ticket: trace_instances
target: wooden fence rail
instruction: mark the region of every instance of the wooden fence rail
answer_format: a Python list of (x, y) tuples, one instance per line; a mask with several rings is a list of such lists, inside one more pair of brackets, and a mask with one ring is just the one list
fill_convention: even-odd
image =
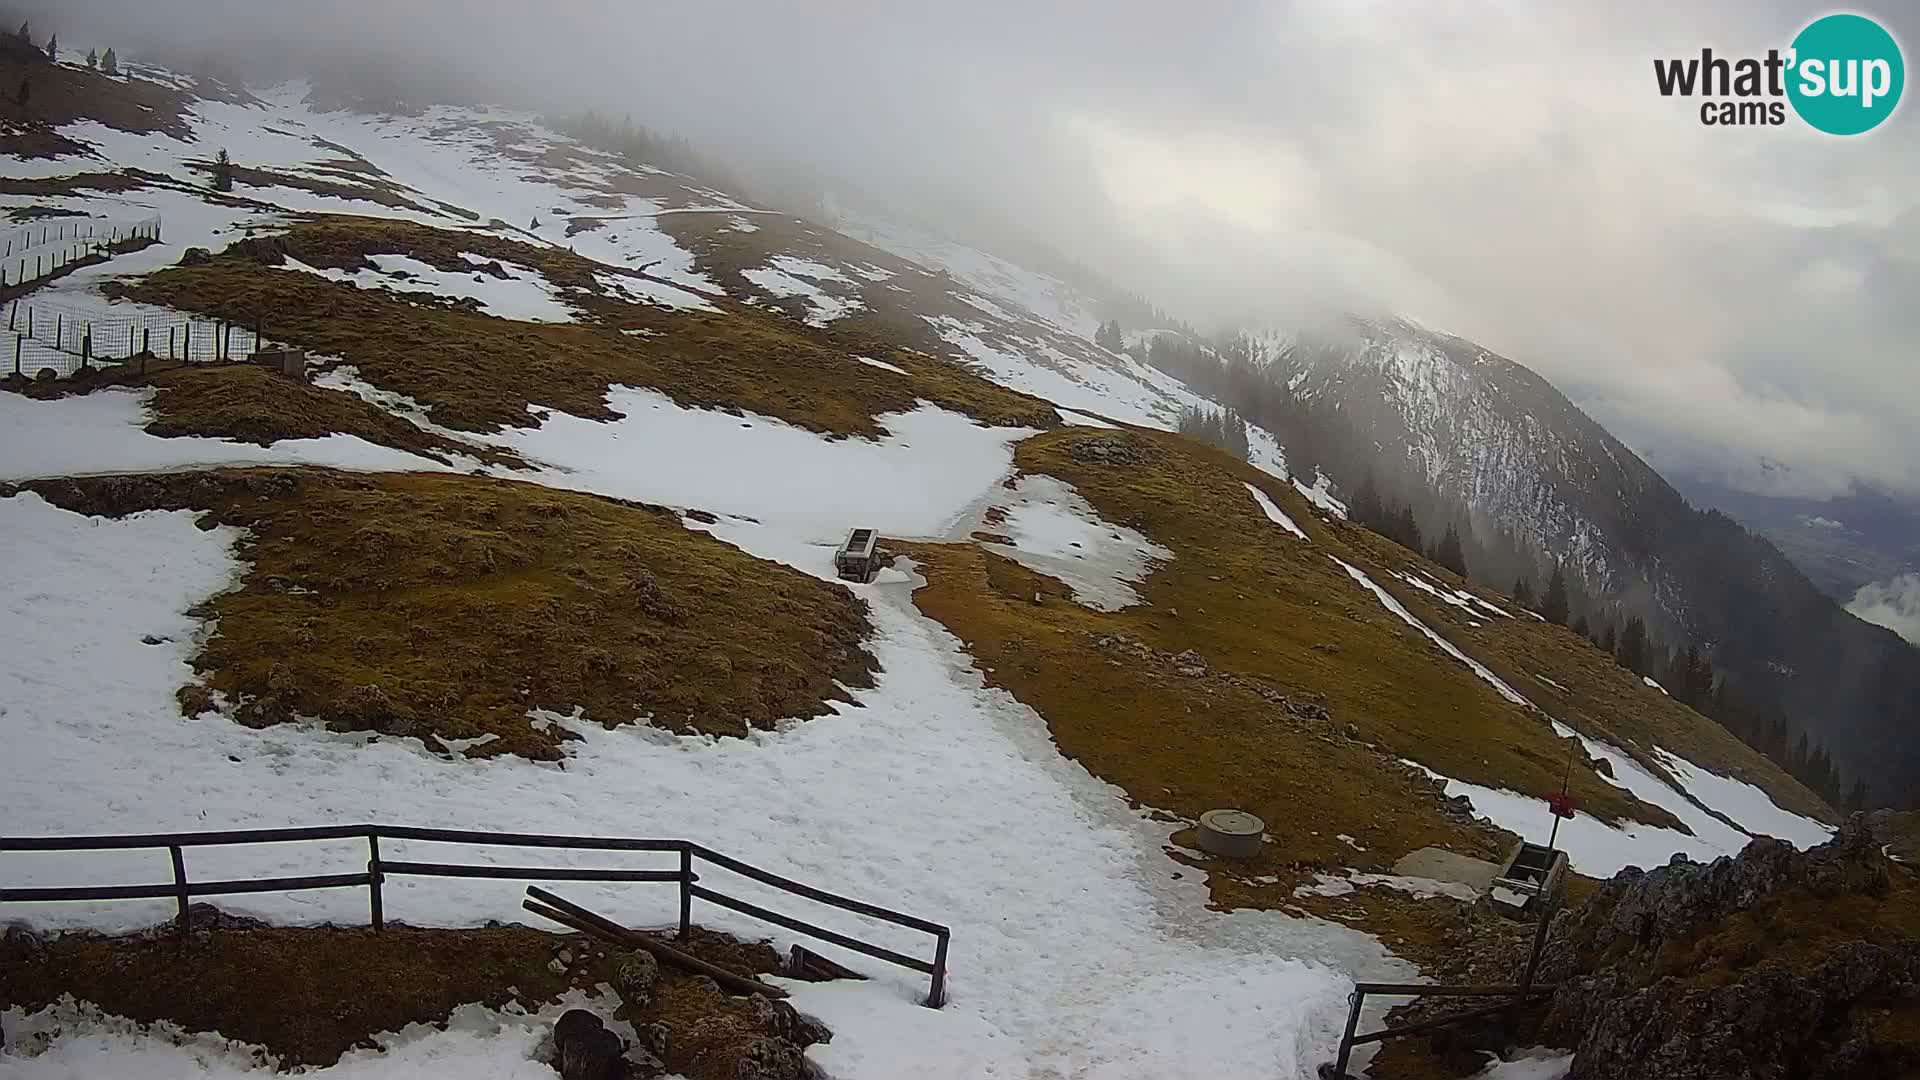
[[(692, 901), (696, 898), (932, 977), (927, 1005), (936, 1009), (944, 1004), (950, 929), (945, 926), (791, 880), (687, 840), (565, 836), (368, 824), (357, 825), (94, 836), (0, 837), (0, 853), (164, 849), (169, 853), (174, 879), (165, 883), (69, 887), (0, 887), (0, 903), (21, 903), (171, 898), (176, 901), (179, 930), (186, 933), (192, 897), (337, 888), (368, 888), (370, 923), (376, 931), (384, 929), (383, 881), (389, 875), (490, 879), (511, 879), (676, 884), (679, 889), (679, 932), (683, 938), (690, 933)], [(366, 839), (369, 855), (365, 872), (218, 881), (190, 881), (185, 869), (184, 849), (198, 847), (334, 840)], [(935, 938), (934, 959), (926, 961), (724, 894), (701, 883), (695, 865), (702, 861), (799, 897), (856, 914), (930, 934)], [(677, 853), (677, 869), (651, 870), (434, 863), (383, 859), (378, 843), (382, 839), (469, 845)]]

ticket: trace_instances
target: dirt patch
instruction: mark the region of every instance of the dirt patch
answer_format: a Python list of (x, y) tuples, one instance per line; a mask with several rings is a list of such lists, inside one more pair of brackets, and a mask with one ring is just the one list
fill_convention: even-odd
[(741, 735), (784, 718), (821, 715), (851, 687), (872, 686), (873, 659), (861, 647), (871, 628), (863, 605), (843, 588), (754, 557), (683, 525), (672, 511), (514, 482), (455, 475), (399, 474), (368, 476), (304, 470), (241, 470), (46, 481), (29, 485), (61, 507), (113, 516), (150, 508), (205, 509), (205, 520), (249, 529), (239, 553), (250, 565), (239, 587), (207, 602), (218, 629), (192, 661), (203, 681), (182, 691), (183, 708), (195, 713), (223, 694), (238, 722), (258, 727), (314, 716), (336, 730), (455, 741), (471, 756), (507, 754), (554, 760), (572, 734), (560, 725), (529, 722), (529, 709), (573, 713), (607, 724), (648, 722), (673, 732)]
[[(885, 431), (875, 417), (927, 401), (990, 423), (1050, 427), (1058, 422), (1051, 405), (993, 384), (953, 364), (892, 348), (886, 341), (820, 331), (720, 298), (720, 313), (670, 310), (627, 302), (604, 290), (596, 276), (631, 274), (557, 249), (399, 222), (333, 217), (296, 224), (285, 237), (284, 252), (314, 267), (359, 268), (375, 253), (405, 254), (442, 269), (472, 271), (462, 252), (536, 268), (586, 309), (584, 324), (528, 324), (274, 268), (246, 252), (228, 251), (206, 266), (171, 268), (114, 291), (131, 299), (203, 313), (247, 325), (266, 319), (271, 336), (353, 363), (370, 382), (431, 406), (437, 423), (478, 432), (536, 423), (526, 406), (536, 404), (595, 419), (616, 418), (605, 399), (614, 384), (656, 389), (685, 406), (752, 411), (824, 433), (878, 437)], [(885, 356), (909, 376), (859, 364), (853, 355)]]
[[(416, 1023), (443, 1024), (460, 1005), (544, 1007), (568, 991), (617, 986), (625, 954), (577, 934), (551, 934), (515, 925), (456, 930), (416, 928), (390, 923), (386, 929), (272, 927), (239, 923), (177, 935), (170, 924), (132, 935), (67, 934), (46, 939), (11, 932), (0, 946), (0, 1006), (38, 1010), (66, 995), (142, 1023), (168, 1021), (188, 1029), (264, 1046), (283, 1069), (329, 1066), (355, 1047), (380, 1046), (380, 1036)], [(673, 1072), (702, 1080), (734, 1080), (722, 1067), (755, 1039), (793, 1034), (773, 1031), (765, 1011), (713, 991), (711, 981), (662, 965), (646, 1006), (623, 1005), (619, 1013), (643, 1033), (653, 1024), (664, 1025), (665, 1062)], [(779, 960), (771, 948), (697, 928), (692, 939), (677, 946), (745, 976), (773, 972)]]

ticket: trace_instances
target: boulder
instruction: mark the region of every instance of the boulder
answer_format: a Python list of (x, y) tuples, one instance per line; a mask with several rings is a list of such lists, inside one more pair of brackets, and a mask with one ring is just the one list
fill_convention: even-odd
[(556, 1021), (553, 1031), (553, 1066), (564, 1080), (623, 1080), (630, 1074), (624, 1056), (625, 1045), (618, 1035), (607, 1029), (600, 1017), (584, 1009), (570, 1009)]
[[(1889, 862), (1858, 815), (1827, 844), (1803, 852), (1772, 838), (1755, 839), (1740, 855), (1700, 865), (1681, 858), (1647, 872), (1631, 867), (1604, 884), (1582, 908), (1556, 919), (1542, 963), (1541, 979), (1559, 986), (1539, 1034), (1539, 1041), (1576, 1048), (1569, 1080), (1624, 1080), (1646, 1076), (1760, 1078), (1906, 1075), (1920, 1064), (1913, 1048), (1884, 1040), (1879, 1019), (1888, 1008), (1909, 1008), (1920, 1001), (1920, 940), (1889, 932), (1871, 941), (1818, 932), (1819, 912), (1832, 904), (1858, 910), (1899, 903)], [(1807, 940), (1781, 943), (1762, 929), (1807, 926)]]
[(659, 963), (653, 955), (643, 950), (637, 950), (622, 958), (615, 971), (614, 985), (624, 1001), (632, 1008), (644, 1008), (651, 1000), (659, 975)]

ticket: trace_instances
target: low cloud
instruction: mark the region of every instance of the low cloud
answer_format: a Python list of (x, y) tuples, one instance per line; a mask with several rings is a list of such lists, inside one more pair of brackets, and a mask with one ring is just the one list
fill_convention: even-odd
[(1846, 609), (1861, 619), (1890, 629), (1911, 643), (1920, 645), (1920, 574), (1907, 573), (1885, 582), (1871, 583), (1860, 588)]
[[(884, 3), (719, 5), (582, 0), (533, 12), (508, 0), (262, 4), (246, 0), (47, 0), (45, 13), (275, 65), (271, 45), (377, 53), (488, 79), (500, 95), (540, 105), (624, 113), (744, 162), (774, 162), (955, 221), (996, 220), (1200, 325), (1288, 324), (1321, 307), (1399, 314), (1463, 335), (1542, 372), (1623, 439), (1664, 468), (1706, 464), (1736, 487), (1840, 495), (1858, 481), (1920, 495), (1920, 304), (1920, 113), (1911, 101), (1869, 136), (1825, 137), (1790, 119), (1784, 127), (1703, 127), (1696, 102), (1656, 93), (1654, 58), (1764, 54), (1828, 8), (1811, 2), (1385, 4), (1314, 0), (1188, 7), (1143, 0), (1088, 6), (984, 1), (959, 7)], [(1920, 58), (1920, 8), (1885, 3), (1868, 7)]]

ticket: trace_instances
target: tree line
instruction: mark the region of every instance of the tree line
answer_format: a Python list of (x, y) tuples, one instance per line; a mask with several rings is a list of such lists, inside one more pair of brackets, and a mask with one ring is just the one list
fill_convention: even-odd
[[(1424, 475), (1385, 454), (1337, 410), (1316, 408), (1273, 373), (1310, 365), (1312, 355), (1284, 356), (1244, 333), (1205, 338), (1182, 327), (1179, 332), (1159, 334), (1126, 350), (1222, 404), (1220, 411), (1182, 410), (1180, 432), (1232, 450), (1221, 424), (1227, 419), (1264, 428), (1283, 444), (1290, 471), (1308, 482), (1322, 472), (1347, 491), (1348, 518), (1469, 580), (1507, 593), (1520, 605), (1583, 636), (1622, 667), (1660, 684), (1671, 696), (1713, 720), (1835, 806), (1858, 807), (1868, 798), (1864, 782), (1846, 783), (1827, 748), (1794, 731), (1783, 707), (1764, 684), (1732, 678), (1716, 666), (1717, 644), (1694, 640), (1676, 624), (1657, 631), (1640, 613), (1596, 594), (1581, 572), (1533, 543), (1477, 519), (1468, 505), (1432, 490)], [(1694, 512), (1706, 534), (1717, 536), (1727, 531), (1723, 514)], [(1291, 342), (1281, 349), (1309, 354), (1320, 345)], [(1102, 335), (1119, 338), (1120, 326), (1102, 323)]]

